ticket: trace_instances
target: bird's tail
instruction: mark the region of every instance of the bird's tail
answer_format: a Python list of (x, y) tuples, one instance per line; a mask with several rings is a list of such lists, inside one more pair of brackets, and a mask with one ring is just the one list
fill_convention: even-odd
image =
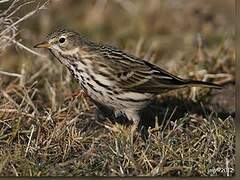
[(221, 89), (224, 88), (220, 85), (218, 85), (213, 83), (201, 81), (193, 80), (185, 80), (184, 84), (188, 86), (203, 86), (211, 88)]

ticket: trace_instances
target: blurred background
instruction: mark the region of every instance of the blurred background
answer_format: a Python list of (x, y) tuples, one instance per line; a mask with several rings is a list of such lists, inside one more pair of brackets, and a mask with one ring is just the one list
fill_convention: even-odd
[[(46, 35), (57, 27), (62, 26), (74, 30), (83, 34), (96, 41), (103, 41), (118, 46), (122, 49), (126, 49), (135, 54), (137, 47), (141, 57), (145, 56), (154, 61), (161, 61), (177, 57), (175, 60), (179, 62), (184, 55), (197, 48), (198, 35), (200, 35), (206, 47), (218, 46), (226, 41), (230, 41), (234, 34), (234, 0), (224, 1), (226, 0), (204, 0), (200, 1), (182, 0), (152, 0), (147, 2), (143, 0), (135, 1), (125, 0), (127, 1), (117, 0), (91, 0), (87, 1), (83, 0), (76, 1), (70, 0), (66, 1), (60, 0), (51, 0), (45, 10), (42, 10), (26, 20), (18, 24), (19, 30), (16, 38), (27, 46), (32, 48), (33, 44), (46, 37)], [(19, 18), (36, 7), (37, 4), (41, 4), (45, 1), (35, 1), (22, 7), (19, 11), (14, 14), (15, 18)], [(8, 7), (10, 1), (1, 4), (1, 11)], [(12, 48), (8, 53), (12, 54), (15, 52)], [(19, 1), (20, 4), (29, 1)], [(1, 62), (1, 66), (6, 63)]]
[[(1, 24), (1, 31), (8, 27), (10, 22), (15, 22), (33, 11), (30, 17), (21, 21), (12, 27), (13, 33), (9, 32), (9, 37), (28, 48), (35, 51), (32, 46), (41, 41), (52, 31), (61, 26), (78, 32), (95, 41), (108, 43), (142, 58), (144, 58), (175, 74), (185, 77), (211, 81), (222, 84), (227, 83), (233, 84), (234, 80), (235, 59), (234, 38), (234, 0), (203, 0), (199, 1), (183, 0), (153, 0), (149, 1), (141, 0), (136, 1), (128, 0), (82, 0), (76, 1), (50, 0), (44, 7), (40, 7), (47, 1), (14, 1), (6, 0), (1, 2), (1, 11), (8, 9), (11, 3), (15, 2), (13, 6), (18, 7), (16, 11), (10, 10), (1, 16), (7, 21)], [(59, 75), (65, 71), (55, 60), (49, 61), (52, 57), (44, 58), (35, 55), (18, 45), (12, 41), (1, 38), (0, 45), (0, 70), (18, 73), (25, 72), (25, 79), (29, 78), (45, 64), (50, 65), (43, 70), (50, 73), (49, 79), (50, 85), (59, 90)], [(13, 77), (0, 75), (0, 83), (5, 85), (12, 81)], [(231, 88), (232, 93), (225, 102), (224, 106), (230, 106), (232, 111), (234, 111), (234, 104), (228, 105), (227, 101), (234, 102), (233, 88)], [(71, 81), (69, 76), (63, 76), (67, 81)], [(40, 51), (41, 54), (49, 55), (44, 51)], [(6, 32), (1, 37), (7, 36)], [(75, 84), (72, 81), (70, 85)], [(190, 97), (194, 99), (197, 97)]]

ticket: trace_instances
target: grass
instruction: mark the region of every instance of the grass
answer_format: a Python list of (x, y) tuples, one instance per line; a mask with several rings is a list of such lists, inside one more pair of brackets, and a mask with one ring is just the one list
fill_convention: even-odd
[[(151, 1), (146, 9), (145, 1), (129, 4), (137, 11), (130, 12), (122, 1), (109, 1), (105, 3), (93, 1), (71, 1), (60, 3), (50, 3), (47, 10), (25, 21), (23, 25), (17, 27), (18, 31), (14, 39), (25, 46), (30, 48), (49, 32), (51, 28), (57, 24), (63, 24), (79, 31), (83, 31), (92, 39), (106, 41), (119, 46), (126, 51), (135, 54), (163, 67), (173, 73), (184, 77), (215, 82), (224, 85), (224, 90), (219, 91), (200, 88), (184, 89), (159, 96), (156, 105), (149, 108), (156, 111), (152, 119), (148, 111), (144, 118), (146, 130), (143, 137), (141, 133), (135, 134), (133, 138), (130, 134), (131, 126), (111, 122), (107, 119), (102, 120), (96, 118), (95, 107), (85, 96), (76, 96), (78, 85), (64, 67), (58, 64), (56, 60), (46, 54), (45, 57), (36, 56), (25, 49), (12, 48), (9, 43), (1, 52), (0, 57), (0, 176), (7, 176), (164, 176), (233, 176), (235, 172), (235, 128), (233, 120), (235, 113), (235, 54), (233, 28), (231, 17), (233, 1), (213, 0), (207, 3), (203, 0), (198, 2), (176, 3), (178, 1)], [(15, 16), (25, 14), (30, 9), (35, 8), (35, 4), (29, 4)], [(57, 16), (66, 9), (64, 16)]]

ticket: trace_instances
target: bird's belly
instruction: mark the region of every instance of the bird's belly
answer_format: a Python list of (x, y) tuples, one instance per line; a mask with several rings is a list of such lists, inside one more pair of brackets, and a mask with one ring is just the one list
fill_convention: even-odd
[(90, 77), (82, 75), (83, 76), (79, 78), (78, 77), (80, 86), (82, 87), (88, 96), (94, 100), (100, 103), (118, 110), (130, 108), (133, 109), (139, 109), (150, 100), (151, 100), (152, 96), (152, 95), (148, 94), (131, 92), (124, 92), (120, 90), (113, 86), (106, 86), (100, 83), (93, 81)]
[(151, 94), (145, 93), (140, 93), (128, 91), (125, 91), (121, 89), (119, 89), (112, 83), (105, 78), (100, 76), (92, 76), (88, 73), (85, 71), (80, 72), (82, 73), (76, 73), (75, 69), (73, 68), (68, 69), (70, 70), (70, 71), (73, 75), (76, 80), (77, 80), (81, 87), (85, 92), (89, 96), (94, 100), (100, 103), (113, 108), (120, 111), (123, 109), (134, 109), (138, 110), (140, 109), (147, 103), (151, 100), (152, 96)]
[(86, 86), (88, 87), (85, 87), (89, 96), (96, 101), (100, 103), (113, 108), (114, 109), (119, 111), (129, 109), (139, 110), (142, 108), (151, 100), (152, 96), (148, 94), (138, 93), (128, 92), (116, 94), (114, 92), (108, 91), (97, 92), (90, 87)]

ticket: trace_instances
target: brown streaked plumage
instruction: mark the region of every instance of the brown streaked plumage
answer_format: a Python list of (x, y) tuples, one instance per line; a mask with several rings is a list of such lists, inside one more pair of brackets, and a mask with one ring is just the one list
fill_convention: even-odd
[(114, 111), (116, 116), (123, 113), (130, 120), (131, 120), (137, 124), (140, 120), (138, 112), (143, 108), (157, 95), (164, 92), (175, 89), (190, 86), (203, 86), (213, 88), (221, 88), (221, 86), (212, 83), (200, 81), (184, 79), (178, 77), (146, 61), (124, 52), (116, 48), (103, 44), (93, 42), (75, 32), (63, 29), (59, 29), (48, 35), (46, 41), (35, 46), (37, 48), (47, 48), (61, 63), (67, 67), (74, 77), (79, 83), (81, 87), (93, 101), (109, 107)]

